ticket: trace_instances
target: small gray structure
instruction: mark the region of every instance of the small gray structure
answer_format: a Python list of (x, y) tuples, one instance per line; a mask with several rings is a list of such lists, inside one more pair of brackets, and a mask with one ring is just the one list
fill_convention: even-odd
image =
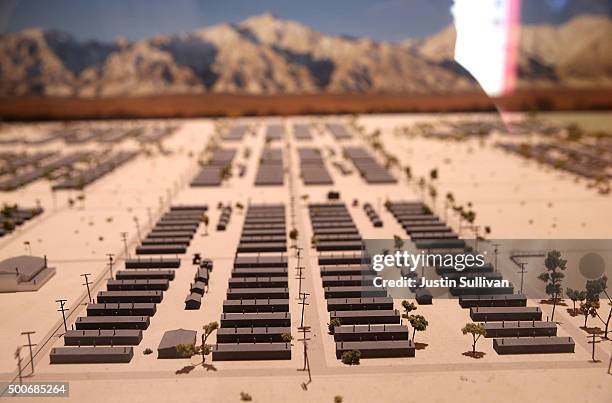
[(46, 258), (22, 255), (6, 259), (0, 262), (0, 292), (10, 292), (35, 291), (42, 287), (56, 272), (55, 268), (48, 267)]
[(187, 330), (182, 328), (180, 329), (166, 331), (158, 347), (158, 358), (186, 358), (178, 351), (177, 346), (182, 345), (196, 345), (196, 340), (197, 332), (193, 330)]

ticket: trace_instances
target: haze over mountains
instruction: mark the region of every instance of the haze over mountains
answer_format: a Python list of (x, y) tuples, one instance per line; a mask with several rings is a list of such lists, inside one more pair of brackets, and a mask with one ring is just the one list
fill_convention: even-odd
[[(100, 96), (105, 97), (207, 92), (261, 94), (306, 93), (328, 92), (337, 93), (371, 92), (388, 93), (434, 93), (474, 91), (479, 87), (453, 60), (455, 29), (449, 27), (428, 38), (397, 44), (366, 39), (326, 35), (294, 21), (281, 20), (268, 13), (247, 19), (239, 24), (220, 24), (181, 34), (159, 36), (131, 43), (119, 39), (115, 43), (79, 42), (66, 33), (34, 29), (0, 35), (0, 95)], [(612, 86), (612, 22), (607, 17), (579, 16), (561, 26), (527, 26), (522, 29), (519, 74), (519, 86)]]

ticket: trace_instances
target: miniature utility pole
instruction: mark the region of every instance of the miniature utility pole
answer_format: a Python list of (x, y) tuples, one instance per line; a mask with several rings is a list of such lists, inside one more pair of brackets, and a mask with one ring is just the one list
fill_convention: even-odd
[(497, 270), (498, 258), (498, 247), (501, 245), (497, 243), (495, 243), (494, 245), (493, 243), (494, 249), (494, 271), (499, 271)]
[[(592, 340), (587, 342), (590, 344), (592, 344), (592, 362), (597, 362), (597, 360), (595, 358), (595, 346), (596, 344), (602, 342), (598, 340), (597, 342), (595, 339), (596, 334), (594, 331), (592, 334)], [(587, 337), (589, 337), (588, 335)]]
[(128, 249), (127, 240), (127, 232), (121, 232), (121, 234), (120, 234), (124, 244), (125, 254), (126, 258), (128, 259), (130, 258)]
[(310, 327), (304, 325), (304, 318), (305, 306), (310, 304), (306, 303), (307, 297), (311, 294), (307, 293), (300, 293), (299, 296), (300, 301), (299, 304), (302, 305), (301, 316), (301, 320), (299, 330), (303, 332), (303, 338), (298, 341), (303, 341), (304, 366), (302, 371), (308, 370), (309, 379), (308, 383), (302, 386), (307, 386), (311, 382), (311, 378), (310, 369), (307, 352), (307, 341), (310, 340), (307, 336), (307, 332), (310, 332)]
[(31, 375), (35, 374), (34, 373), (33, 353), (32, 347), (36, 345), (31, 342), (31, 335), (35, 333), (35, 331), (29, 331), (25, 332), (21, 332), (21, 335), (27, 335), (28, 343), (27, 345), (23, 345), (29, 347), (30, 357), (31, 371)]
[(109, 264), (108, 262), (110, 273), (110, 277), (112, 280), (113, 276), (113, 267), (114, 259), (113, 261), (114, 254), (113, 254), (110, 253), (105, 255), (109, 258)]
[(477, 253), (478, 251), (478, 235), (480, 227), (481, 226), (475, 225), (473, 225), (472, 228), (474, 232), (474, 243), (475, 247), (474, 248)]
[(521, 274), (520, 291), (520, 292), (518, 293), (523, 294), (523, 288), (524, 278), (524, 274), (528, 272), (525, 269), (525, 262), (521, 262), (517, 264), (521, 267), (521, 271), (520, 269), (519, 274)]
[(301, 252), (302, 248), (297, 247), (299, 248), (296, 248), (297, 265), (296, 269), (298, 272), (296, 279), (300, 280), (299, 281), (299, 292), (298, 296), (302, 294), (302, 281), (304, 278), (302, 275), (302, 270), (305, 268), (300, 266), (300, 262)]
[(300, 264), (301, 252), (304, 249), (300, 247), (296, 247), (297, 266), (299, 267)]
[(140, 242), (141, 238), (142, 240), (141, 235), (139, 221), (138, 217), (137, 216), (133, 216), (135, 217), (133, 218), (136, 226), (137, 231), (137, 235)]
[(54, 301), (60, 304), (60, 309), (59, 307), (58, 311), (62, 312), (63, 321), (65, 330), (66, 332), (68, 331), (67, 328), (65, 312), (66, 310), (67, 312), (68, 308), (65, 308), (65, 303), (68, 301), (65, 299), (61, 299)]
[(296, 269), (298, 272), (296, 279), (300, 280), (299, 281), (299, 286), (298, 295), (302, 295), (302, 280), (306, 277), (303, 277), (302, 272), (304, 268), (305, 267), (299, 266)]
[(92, 275), (90, 274), (92, 273), (85, 273), (80, 275), (85, 278), (85, 283), (82, 285), (85, 285), (87, 289), (89, 300), (91, 302), (93, 302), (90, 291), (90, 289), (89, 285), (94, 283), (90, 282), (89, 283), (88, 276)]
[(300, 293), (300, 302), (297, 303), (301, 305), (302, 305), (301, 313), (301, 317), (300, 328), (303, 328), (304, 326), (304, 320), (305, 306), (308, 305), (309, 305), (306, 301), (307, 297), (311, 294), (307, 293)]
[(449, 204), (448, 200), (445, 200), (444, 208), (445, 216), (444, 221), (447, 222), (448, 222), (448, 212)]
[(308, 382), (303, 384), (304, 389), (306, 389), (308, 384), (310, 384), (312, 381), (310, 368), (308, 356), (308, 350), (307, 341), (311, 340), (307, 336), (307, 332), (309, 332), (310, 331), (308, 327), (303, 327), (299, 330), (301, 330), (303, 334), (303, 338), (298, 340), (303, 342), (303, 353), (304, 365), (302, 369), (302, 371), (308, 371)]
[(21, 354), (21, 347), (18, 347), (16, 350), (15, 355), (14, 355), (17, 361), (18, 369), (18, 375), (19, 383), (21, 386), (22, 382), (22, 372), (21, 361), (21, 357), (20, 352)]
[(147, 207), (148, 220), (149, 222), (149, 227), (153, 227), (153, 223), (151, 209), (150, 207)]

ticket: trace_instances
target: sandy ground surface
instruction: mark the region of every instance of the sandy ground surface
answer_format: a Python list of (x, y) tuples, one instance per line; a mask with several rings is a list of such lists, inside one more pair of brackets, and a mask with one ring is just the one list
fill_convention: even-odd
[[(359, 367), (346, 367), (335, 358), (333, 337), (327, 334), (328, 317), (314, 250), (309, 247), (311, 234), (307, 202), (324, 200), (329, 189), (339, 190), (348, 206), (354, 198), (378, 208), (387, 200), (419, 200), (419, 191), (402, 179), (398, 184), (369, 186), (355, 173), (344, 177), (329, 161), (340, 160), (342, 144), (366, 144), (358, 136), (339, 145), (327, 130), (316, 131), (314, 141), (295, 141), (292, 136), (271, 145), (284, 147), (287, 173), (284, 187), (257, 187), (253, 186), (267, 122), (285, 122), (290, 134), (294, 122), (324, 122), (321, 118), (297, 118), (285, 119), (243, 119), (255, 128), (255, 135), (248, 134), (242, 142), (225, 142), (224, 147), (238, 147), (237, 161), (247, 164), (247, 174), (241, 178), (235, 176), (219, 188), (189, 188), (188, 183), (198, 170), (196, 158), (214, 131), (212, 120), (176, 121), (181, 125), (176, 134), (164, 141), (164, 147), (174, 152), (170, 155), (142, 156), (85, 188), (85, 201), (68, 208), (66, 198), (76, 196), (67, 192), (52, 196), (47, 182), (39, 181), (15, 192), (0, 194), (0, 201), (32, 206), (38, 198), (47, 211), (0, 241), (0, 258), (25, 253), (24, 241), (31, 241), (33, 254), (46, 254), (59, 272), (38, 293), (0, 294), (0, 315), (5, 322), (0, 330), (0, 381), (15, 378), (14, 348), (25, 341), (20, 331), (36, 330), (36, 375), (27, 381), (70, 381), (70, 401), (196, 401), (240, 401), (240, 392), (248, 392), (255, 401), (331, 401), (338, 394), (348, 401), (531, 401), (604, 402), (612, 395), (612, 377), (606, 373), (612, 343), (598, 343), (596, 353), (599, 363), (589, 363), (591, 351), (580, 317), (572, 317), (563, 309), (558, 309), (559, 334), (573, 337), (577, 345), (575, 354), (497, 356), (490, 340), (479, 340), (478, 349), (486, 354), (477, 360), (461, 355), (471, 347), (470, 337), (460, 334), (470, 315), (453, 300), (435, 300), (434, 305), (417, 308), (431, 323), (426, 331), (417, 333), (416, 342), (427, 345), (412, 358), (362, 360)], [(214, 231), (219, 215), (217, 202), (286, 203), (289, 224), (298, 229), (304, 272), (303, 291), (310, 294), (304, 322), (310, 327), (308, 349), (312, 383), (304, 371), (299, 327), (298, 281), (292, 271), (289, 282), (294, 343), (291, 361), (212, 362), (209, 357), (205, 368), (198, 357), (180, 360), (160, 360), (142, 353), (147, 347), (155, 350), (165, 330), (180, 328), (200, 330), (203, 324), (219, 319), (244, 216), (235, 208), (227, 232)], [(473, 202), (478, 224), (491, 226), (493, 238), (612, 238), (610, 196), (600, 196), (569, 175), (543, 168), (476, 141), (460, 143), (395, 136), (393, 128), (420, 120), (437, 120), (439, 115), (368, 115), (358, 119), (369, 131), (380, 128), (385, 146), (411, 167), (416, 176), (427, 175), (431, 168), (439, 168), (439, 195), (451, 190), (459, 202)], [(109, 276), (105, 254), (113, 252), (120, 261), (125, 250), (119, 232), (128, 232), (130, 252), (138, 241), (133, 217), (138, 217), (142, 233), (169, 204), (206, 203), (210, 208), (210, 235), (204, 236), (202, 226), (195, 236), (172, 283), (128, 365), (49, 365), (48, 352), (52, 346), (61, 346), (63, 327), (55, 299), (68, 299), (70, 322), (83, 314), (87, 295), (80, 273), (91, 273), (99, 290)], [(335, 150), (336, 157), (325, 158), (335, 186), (304, 186), (300, 179), (296, 148), (303, 145)], [(215, 260), (210, 286), (199, 311), (185, 311), (183, 302), (194, 273), (189, 261), (193, 251)], [(361, 206), (348, 207), (364, 239), (387, 239), (404, 233), (392, 216), (380, 207), (384, 227), (374, 229)], [(546, 314), (552, 308), (531, 299), (529, 306), (540, 305)], [(242, 158), (245, 148), (252, 149), (249, 160)], [(289, 213), (293, 195), (295, 218)], [(196, 365), (182, 375), (175, 371)], [(295, 256), (291, 256), (290, 267), (296, 267)], [(32, 135), (46, 127), (31, 128)], [(437, 211), (444, 217), (443, 205)]]

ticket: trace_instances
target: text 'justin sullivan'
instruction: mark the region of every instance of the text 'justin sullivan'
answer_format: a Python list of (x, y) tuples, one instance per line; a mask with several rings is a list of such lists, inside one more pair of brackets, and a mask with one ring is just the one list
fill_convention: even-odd
[(425, 287), (430, 288), (503, 288), (512, 286), (507, 279), (491, 279), (482, 276), (470, 277), (460, 277), (457, 279), (444, 278), (436, 279), (428, 279), (424, 277), (415, 278), (411, 277), (402, 277), (398, 279), (387, 279), (377, 276), (372, 281), (373, 285), (378, 288), (421, 288)]
[[(377, 254), (372, 256), (372, 269), (379, 273), (386, 268), (405, 269), (415, 272), (418, 267), (445, 267), (452, 268), (459, 273), (466, 269), (477, 269), (485, 267), (485, 258), (483, 254), (466, 253), (446, 254), (421, 252), (416, 254), (405, 251), (397, 251), (391, 254)], [(455, 278), (428, 279), (424, 277), (418, 278), (414, 276), (403, 276), (399, 278), (384, 278), (377, 276), (372, 280), (375, 287), (384, 288), (408, 288), (423, 287), (438, 288), (447, 287), (452, 288), (456, 287), (469, 288), (510, 287), (510, 281), (503, 279), (488, 278), (484, 276), (462, 276)]]

